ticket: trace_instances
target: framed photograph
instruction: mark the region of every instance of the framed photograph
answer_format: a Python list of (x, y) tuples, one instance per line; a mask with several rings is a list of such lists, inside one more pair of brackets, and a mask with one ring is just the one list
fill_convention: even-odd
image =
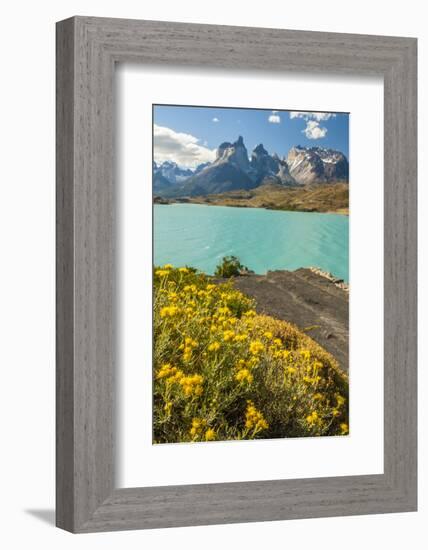
[(416, 356), (416, 39), (80, 17), (57, 23), (57, 526), (74, 533), (410, 511), (417, 508)]
[[(349, 434), (348, 347), (348, 196), (349, 178), (348, 141), (349, 113), (341, 113), (167, 105), (153, 105), (154, 280), (154, 336), (153, 444), (344, 435)], [(241, 134), (233, 143), (224, 139), (241, 128), (247, 139), (261, 140), (282, 153), (270, 153), (260, 141), (249, 154)], [(218, 147), (210, 148), (211, 143), (220, 137)], [(334, 142), (341, 150), (327, 147)], [(203, 139), (194, 136), (203, 131)], [(305, 145), (292, 145), (303, 140)]]

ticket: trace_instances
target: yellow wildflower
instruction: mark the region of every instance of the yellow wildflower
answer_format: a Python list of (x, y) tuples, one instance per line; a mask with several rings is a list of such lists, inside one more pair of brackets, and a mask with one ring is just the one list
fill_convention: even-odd
[(223, 338), (225, 342), (229, 341), (233, 339), (235, 335), (234, 331), (230, 330), (225, 330), (223, 333)]
[(252, 355), (257, 355), (264, 350), (264, 346), (262, 342), (259, 340), (255, 340), (250, 343), (250, 348), (249, 346), (250, 353), (254, 354)]
[(247, 362), (248, 366), (253, 367), (257, 366), (259, 364), (260, 358), (259, 360), (258, 356), (252, 356)]
[(340, 407), (345, 404), (345, 399), (342, 395), (338, 394), (336, 394), (337, 406), (338, 407)]
[(176, 367), (172, 367), (170, 363), (164, 363), (156, 376), (157, 380), (173, 374), (177, 371)]
[(185, 347), (183, 353), (183, 360), (186, 362), (190, 361), (192, 357), (192, 348), (188, 347)]
[(216, 435), (214, 429), (210, 428), (205, 432), (205, 440), (207, 441), (211, 441), (215, 439)]
[(191, 293), (196, 293), (198, 289), (197, 288), (195, 284), (190, 284), (192, 285), (185, 285), (183, 288), (183, 292), (190, 294)]
[(176, 306), (166, 306), (161, 309), (160, 314), (161, 318), (170, 317), (172, 317), (178, 314), (179, 312), (179, 308)]
[(192, 419), (192, 425), (190, 430), (190, 434), (194, 437), (200, 434), (202, 429), (206, 424), (206, 422), (204, 419), (198, 418), (197, 417)]
[(194, 418), (192, 421), (192, 427), (196, 428), (197, 429), (201, 427), (203, 422), (204, 421), (199, 418)]
[(179, 272), (185, 274), (189, 273), (189, 269), (185, 267), (180, 267), (179, 270)]
[(171, 264), (165, 264), (163, 267), (163, 269), (168, 270), (173, 269), (174, 266)]
[(341, 423), (340, 425), (341, 431), (341, 435), (347, 435), (349, 433), (349, 429), (348, 424), (344, 423)]
[(220, 343), (218, 342), (214, 342), (208, 345), (208, 351), (218, 351), (220, 348)]
[(160, 277), (164, 277), (168, 275), (169, 273), (169, 271), (160, 269), (155, 271), (155, 275)]
[(178, 382), (184, 377), (184, 373), (180, 370), (179, 369), (175, 369), (173, 373), (170, 374), (172, 375), (168, 377), (166, 381), (167, 381), (168, 384), (172, 384)]
[(308, 350), (301, 350), (300, 353), (303, 359), (308, 360), (310, 359), (310, 351)]
[(181, 378), (179, 382), (184, 392), (185, 396), (189, 396), (196, 395), (198, 396), (202, 394), (203, 390), (202, 384), (203, 382), (203, 376), (196, 374), (192, 376), (185, 376)]
[(190, 337), (185, 337), (185, 345), (191, 347), (197, 347), (198, 343), (193, 339)]
[(199, 396), (201, 396), (203, 393), (203, 386), (201, 385), (195, 385), (193, 389), (193, 391), (194, 395)]
[(253, 310), (249, 310), (243, 314), (246, 317), (254, 317), (256, 314), (257, 313)]
[(176, 292), (168, 292), (168, 299), (173, 302), (176, 302), (178, 300), (178, 296)]
[(251, 384), (253, 380), (253, 376), (250, 371), (246, 368), (242, 368), (236, 373), (235, 378), (238, 382), (246, 382), (249, 384)]
[(317, 411), (313, 411), (311, 414), (306, 417), (306, 420), (310, 426), (313, 426), (321, 423), (321, 420), (318, 415)]
[(264, 418), (261, 412), (257, 410), (253, 403), (250, 401), (247, 402), (246, 418), (245, 427), (248, 429), (252, 429), (256, 432), (268, 428), (268, 424)]
[(265, 338), (270, 340), (274, 337), (273, 336), (272, 332), (268, 331), (265, 331), (263, 335), (264, 335)]

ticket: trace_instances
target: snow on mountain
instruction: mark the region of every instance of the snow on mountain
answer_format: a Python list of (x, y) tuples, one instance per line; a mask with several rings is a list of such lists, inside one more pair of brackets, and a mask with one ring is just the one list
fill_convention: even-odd
[(339, 151), (320, 147), (316, 147), (308, 148), (299, 146), (295, 146), (289, 152), (287, 158), (290, 173), (297, 182), (302, 185), (321, 183), (327, 183), (337, 181), (348, 181), (349, 173), (349, 166), (348, 161), (344, 154)]
[(328, 183), (337, 181), (348, 182), (349, 167), (347, 158), (339, 151), (318, 147), (309, 148), (296, 146), (291, 149), (286, 157), (281, 159), (277, 154), (270, 155), (262, 144), (257, 145), (249, 156), (242, 137), (240, 135), (235, 142), (224, 142), (218, 147), (215, 162), (200, 165), (194, 170), (180, 168), (175, 162), (167, 161), (160, 164), (153, 163), (153, 183), (154, 193), (163, 196), (191, 196), (213, 194), (234, 190), (254, 188), (267, 183), (273, 183), (286, 186), (297, 186)]

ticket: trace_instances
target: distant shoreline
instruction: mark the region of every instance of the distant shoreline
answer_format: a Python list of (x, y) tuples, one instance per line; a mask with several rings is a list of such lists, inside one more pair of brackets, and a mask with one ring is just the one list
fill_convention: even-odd
[(341, 215), (349, 217), (349, 209), (340, 209), (336, 211), (329, 211), (303, 210), (292, 209), (288, 210), (283, 208), (275, 208), (263, 206), (242, 205), (228, 204), (214, 204), (207, 202), (200, 202), (189, 200), (190, 201), (178, 200), (168, 200), (168, 202), (159, 202), (155, 200), (152, 202), (156, 205), (165, 206), (170, 206), (176, 204), (187, 204), (205, 206), (220, 206), (234, 208), (240, 208), (271, 210), (282, 212), (312, 213), (323, 214), (330, 214)]
[(155, 196), (153, 200), (154, 204), (162, 205), (177, 204), (195, 204), (211, 206), (225, 206), (243, 208), (259, 208), (278, 211), (315, 213), (328, 213), (349, 216), (349, 185), (344, 183), (337, 183), (298, 188), (286, 188), (273, 184), (264, 185), (254, 189), (233, 191), (203, 196), (167, 197)]

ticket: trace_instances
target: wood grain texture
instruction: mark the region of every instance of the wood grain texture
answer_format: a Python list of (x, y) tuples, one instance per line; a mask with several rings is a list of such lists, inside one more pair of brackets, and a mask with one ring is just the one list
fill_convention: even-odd
[(56, 521), (58, 526), (72, 531), (74, 524), (74, 440), (73, 433), (74, 411), (74, 351), (73, 347), (74, 321), (73, 307), (74, 285), (73, 275), (74, 257), (73, 229), (74, 223), (73, 205), (74, 201), (73, 169), (74, 152), (74, 23), (59, 24), (56, 43), (56, 59), (57, 63), (56, 82), (57, 105), (56, 114), (56, 293), (56, 470)]
[[(417, 486), (416, 411), (416, 39), (128, 20), (76, 17), (57, 24), (57, 525), (72, 532), (84, 532), (287, 519), (294, 518), (411, 511), (416, 509)], [(288, 71), (383, 75), (385, 87), (385, 241), (385, 365), (384, 474), (363, 476), (166, 487), (114, 489), (115, 427), (114, 416), (115, 316), (115, 208), (113, 104), (114, 62), (125, 62), (251, 71), (257, 74)]]

